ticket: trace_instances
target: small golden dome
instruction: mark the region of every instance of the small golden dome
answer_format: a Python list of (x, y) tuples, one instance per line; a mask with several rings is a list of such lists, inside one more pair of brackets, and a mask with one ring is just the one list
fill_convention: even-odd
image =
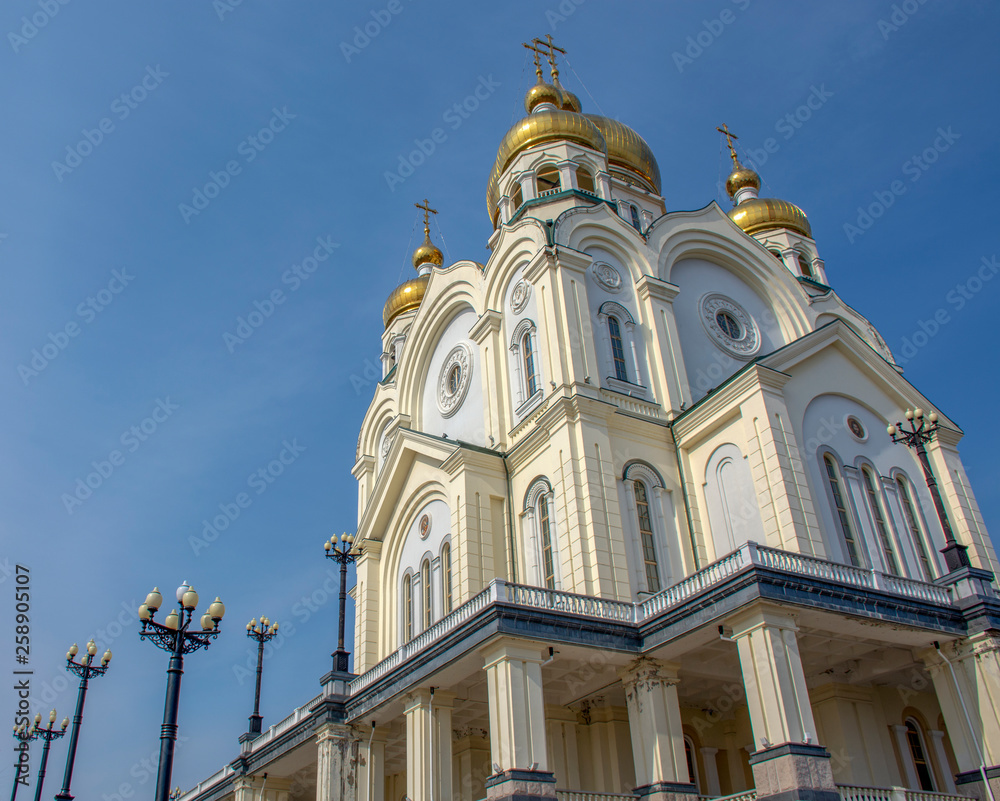
[(421, 265), (429, 263), (435, 266), (441, 266), (444, 260), (442, 252), (430, 240), (429, 233), (425, 231), (425, 238), (423, 242), (414, 252), (412, 258), (412, 263), (415, 268), (419, 268)]
[(420, 304), (425, 293), (429, 278), (429, 274), (424, 274), (405, 282), (396, 288), (389, 297), (384, 307), (383, 314), (383, 320), (386, 327), (399, 315), (417, 308)]
[(729, 213), (730, 218), (748, 235), (760, 231), (781, 228), (787, 228), (812, 239), (811, 227), (805, 213), (795, 205), (781, 200), (766, 198), (752, 198), (733, 208)]
[(562, 110), (580, 113), (582, 108), (580, 101), (577, 95), (562, 87), (560, 87), (563, 94), (563, 100), (561, 106)]
[(573, 141), (603, 153), (608, 153), (604, 136), (595, 124), (584, 115), (561, 110), (556, 111), (543, 111), (532, 114), (513, 125), (505, 135), (498, 149), (497, 157), (489, 179), (487, 193), (488, 214), (495, 226), (499, 213), (498, 204), (500, 198), (499, 177), (519, 153), (541, 143), (561, 139)]
[(730, 198), (734, 198), (737, 193), (742, 189), (747, 187), (751, 187), (759, 191), (761, 184), (760, 177), (754, 170), (746, 168), (738, 162), (735, 162), (733, 170), (727, 179), (726, 188)]
[(661, 190), (661, 181), (659, 168), (651, 149), (642, 137), (631, 128), (613, 119), (593, 114), (584, 115), (601, 131), (607, 144), (607, 153), (609, 164), (623, 168), (628, 172), (639, 176), (648, 184), (648, 188), (659, 194)]
[(556, 108), (561, 108), (564, 102), (564, 91), (555, 85), (543, 82), (540, 80), (530, 88), (526, 94), (524, 101), (524, 106), (528, 114), (532, 113), (536, 107), (543, 103), (548, 103), (552, 105)]

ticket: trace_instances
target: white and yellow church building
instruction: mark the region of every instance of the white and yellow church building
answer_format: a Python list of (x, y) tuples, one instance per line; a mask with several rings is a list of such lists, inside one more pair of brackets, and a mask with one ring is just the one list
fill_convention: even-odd
[[(384, 309), (383, 374), (360, 430), (353, 474), (358, 483), (357, 567), (354, 671), (328, 673), (317, 696), (244, 745), (238, 759), (182, 796), (183, 801), (627, 801), (695, 801), (726, 796), (743, 801), (927, 801), (963, 796), (992, 801), (1000, 794), (1000, 601), (993, 579), (999, 565), (958, 452), (962, 430), (907, 380), (875, 328), (838, 296), (803, 211), (787, 201), (759, 197), (760, 176), (740, 164), (730, 139), (732, 209), (668, 210), (656, 158), (640, 135), (619, 121), (583, 112), (578, 98), (560, 84), (552, 45), (535, 40), (537, 81), (525, 98), (526, 115), (503, 135), (487, 186), (490, 258), (447, 265), (428, 233), (413, 257), (417, 275), (392, 291)], [(937, 427), (921, 454), (886, 433), (911, 408), (912, 426)], [(549, 57), (550, 76), (544, 79), (538, 53)]]

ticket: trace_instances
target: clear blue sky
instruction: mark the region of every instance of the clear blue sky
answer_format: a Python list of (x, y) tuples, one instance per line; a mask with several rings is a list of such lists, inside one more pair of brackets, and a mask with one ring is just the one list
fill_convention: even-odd
[[(995, 427), (986, 417), (998, 388), (995, 323), (1000, 279), (971, 285), (983, 259), (997, 255), (997, 3), (908, 0), (909, 19), (887, 2), (780, 3), (758, 0), (687, 2), (320, 2), (164, 3), (9, 0), (0, 11), (0, 82), (5, 120), (0, 130), (0, 276), (4, 300), (0, 338), (0, 561), (31, 568), (31, 664), (36, 695), (60, 676), (65, 648), (102, 630), (116, 653), (110, 674), (92, 685), (74, 785), (77, 795), (100, 800), (125, 786), (138, 797), (153, 793), (141, 763), (157, 751), (167, 655), (139, 640), (133, 610), (155, 584), (167, 593), (187, 578), (206, 601), (220, 594), (230, 609), (218, 642), (186, 660), (175, 783), (186, 789), (233, 758), (252, 703), (252, 683), (237, 674), (250, 653), (243, 624), (260, 612), (295, 627), (266, 665), (263, 707), (266, 727), (317, 692), (335, 639), (335, 581), (329, 600), (309, 612), (301, 598), (323, 599), (328, 568), (320, 543), (356, 524), (355, 446), (380, 350), (381, 305), (409, 268), (416, 236), (414, 200), (431, 198), (450, 260), (488, 258), (485, 189), (499, 139), (517, 117), (531, 72), (520, 42), (552, 32), (570, 56), (562, 78), (590, 110), (618, 117), (642, 133), (658, 157), (668, 209), (699, 209), (714, 199), (729, 207), (717, 184), (728, 168), (715, 127), (726, 121), (747, 149), (776, 144), (760, 168), (766, 194), (793, 201), (807, 211), (831, 282), (843, 298), (871, 319), (897, 354), (941, 308), (949, 320), (911, 356), (905, 374), (966, 430), (961, 450), (989, 526), (1000, 526)], [(446, 134), (431, 156), (401, 183), (385, 176), (437, 127)], [(0, 578), (2, 664), (13, 670), (13, 578)], [(243, 343), (223, 337), (276, 289), (284, 300)], [(906, 191), (861, 235), (844, 232), (894, 182)], [(68, 510), (64, 500), (97, 461), (109, 475), (91, 496)], [(248, 485), (248, 477), (279, 456), (287, 440), (297, 453), (273, 484)], [(240, 515), (205, 548), (192, 543), (223, 504)], [(467, 117), (444, 116), (479, 86), (487, 98)], [(46, 792), (59, 790), (65, 743), (53, 747)], [(318, 248), (327, 259), (304, 278), (287, 272)], [(71, 713), (76, 689), (55, 693), (60, 715)], [(354, 28), (382, 28), (354, 53)], [(3, 719), (13, 718), (14, 694), (0, 695)], [(0, 760), (0, 787), (10, 786), (11, 759)], [(911, 161), (938, 142), (933, 163)], [(232, 506), (241, 491), (253, 501), (245, 509)]]

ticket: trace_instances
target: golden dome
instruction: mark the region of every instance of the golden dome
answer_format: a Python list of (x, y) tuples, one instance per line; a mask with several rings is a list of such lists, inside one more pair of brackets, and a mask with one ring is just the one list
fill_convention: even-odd
[(443, 263), (443, 253), (429, 240), (429, 232), (425, 231), (425, 238), (423, 242), (414, 252), (412, 258), (413, 267), (418, 268), (424, 264), (429, 263), (440, 267)]
[(727, 179), (726, 188), (730, 198), (734, 198), (738, 191), (747, 187), (751, 187), (759, 191), (761, 184), (759, 175), (753, 170), (746, 168), (738, 162), (735, 162), (733, 171)]
[(508, 130), (500, 144), (496, 160), (489, 179), (487, 193), (488, 215), (496, 225), (500, 195), (498, 182), (501, 174), (519, 153), (536, 145), (549, 141), (563, 139), (577, 142), (602, 153), (608, 152), (605, 139), (598, 127), (586, 116), (572, 112), (559, 110), (536, 112), (518, 122)]
[(582, 116), (586, 116), (602, 133), (606, 142), (609, 165), (615, 165), (643, 178), (650, 188), (659, 194), (661, 190), (661, 180), (658, 166), (651, 149), (641, 136), (629, 127), (618, 121), (598, 115), (587, 114)]
[(562, 110), (580, 113), (582, 108), (580, 101), (577, 95), (562, 87), (560, 87), (563, 94), (563, 100), (561, 106)]
[(750, 234), (760, 231), (778, 228), (787, 228), (812, 239), (811, 228), (805, 213), (795, 205), (781, 200), (766, 198), (751, 198), (730, 210), (729, 216), (745, 233)]
[(554, 85), (542, 82), (540, 78), (539, 81), (530, 88), (526, 94), (524, 101), (524, 106), (528, 114), (531, 114), (536, 107), (543, 103), (548, 103), (558, 108), (562, 107), (564, 100), (564, 91)]
[(388, 327), (392, 320), (399, 315), (417, 308), (420, 304), (425, 293), (429, 278), (429, 274), (424, 274), (405, 282), (396, 288), (389, 297), (384, 307), (383, 314), (384, 325)]

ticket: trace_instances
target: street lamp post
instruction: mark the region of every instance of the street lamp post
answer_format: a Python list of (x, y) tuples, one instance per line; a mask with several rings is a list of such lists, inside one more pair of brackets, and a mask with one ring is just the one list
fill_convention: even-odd
[(335, 535), (328, 541), (324, 543), (325, 555), (340, 564), (339, 620), (338, 627), (338, 648), (332, 655), (333, 659), (333, 673), (348, 673), (348, 669), (350, 653), (345, 648), (346, 589), (347, 566), (355, 561), (359, 553), (353, 550), (354, 535), (343, 533), (339, 541)]
[(249, 717), (249, 735), (260, 734), (262, 730), (262, 717), (259, 712), (264, 644), (277, 635), (279, 624), (275, 622), (271, 622), (267, 617), (262, 615), (259, 623), (254, 618), (247, 624), (247, 636), (258, 643), (256, 682), (254, 706), (253, 714)]
[(941, 550), (949, 573), (971, 565), (967, 553), (967, 546), (959, 544), (954, 537), (926, 451), (925, 444), (931, 442), (935, 433), (939, 430), (937, 413), (932, 412), (925, 417), (924, 410), (918, 409), (906, 409), (905, 416), (909, 427), (905, 428), (902, 422), (887, 426), (887, 432), (895, 443), (902, 443), (914, 450), (919, 460), (941, 525), (945, 536), (946, 546)]
[(62, 789), (55, 797), (56, 801), (72, 801), (73, 797), (70, 792), (70, 788), (85, 700), (90, 678), (103, 676), (107, 670), (112, 657), (111, 650), (106, 650), (99, 665), (92, 664), (98, 648), (93, 639), (88, 643), (86, 655), (78, 662), (73, 659), (79, 651), (78, 646), (74, 643), (67, 653), (67, 669), (81, 678), (68, 748), (67, 759)]
[[(17, 747), (18, 755), (12, 792), (11, 801), (15, 801), (18, 787), (21, 780), (22, 768), (25, 764), (27, 760), (26, 753), (29, 747), (28, 743), (38, 737), (37, 730), (24, 723), (19, 727), (14, 725), (13, 735), (19, 742)], [(27, 774), (27, 766), (23, 772)]]
[(200, 619), (202, 631), (188, 631), (199, 595), (185, 582), (177, 589), (176, 597), (181, 607), (181, 614), (173, 609), (161, 625), (152, 619), (162, 603), (162, 596), (156, 587), (137, 610), (141, 623), (140, 638), (152, 641), (154, 645), (170, 653), (163, 723), (161, 727), (161, 744), (155, 797), (155, 801), (168, 801), (176, 737), (180, 687), (184, 654), (209, 646), (211, 642), (219, 633), (219, 623), (225, 614), (225, 608), (218, 596)]
[(52, 709), (49, 716), (49, 726), (45, 728), (41, 727), (41, 714), (36, 714), (34, 725), (36, 736), (42, 738), (44, 742), (42, 757), (36, 781), (36, 789), (33, 801), (40, 801), (46, 769), (49, 749), (52, 740), (60, 738), (65, 735), (69, 722), (69, 718), (64, 718), (59, 729), (55, 728), (56, 710)]

